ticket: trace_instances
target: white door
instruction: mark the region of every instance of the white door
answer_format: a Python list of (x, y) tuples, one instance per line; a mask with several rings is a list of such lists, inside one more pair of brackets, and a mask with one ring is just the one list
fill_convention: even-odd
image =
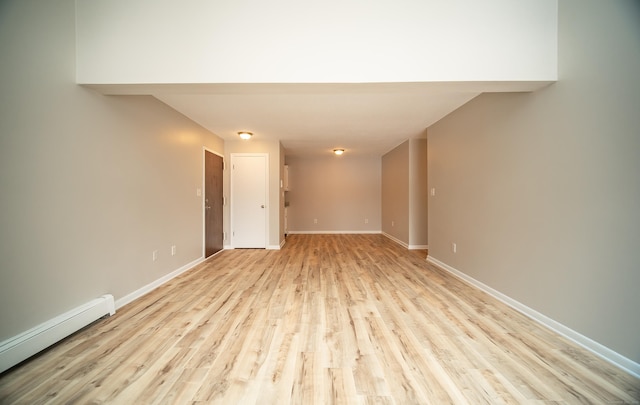
[(231, 154), (231, 225), (233, 248), (266, 248), (267, 234), (267, 203), (268, 199), (267, 192), (268, 154)]

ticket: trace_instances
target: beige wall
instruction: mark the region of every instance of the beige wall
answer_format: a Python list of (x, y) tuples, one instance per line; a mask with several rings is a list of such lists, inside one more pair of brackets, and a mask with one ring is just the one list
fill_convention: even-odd
[(409, 244), (409, 172), (409, 142), (408, 140), (387, 153), (382, 158), (381, 205), (382, 203), (382, 229), (383, 233), (387, 234), (407, 245)]
[[(290, 190), (288, 194), (290, 205), (288, 209), (289, 217), (289, 229), (290, 233), (301, 232), (380, 232), (380, 157), (344, 156), (311, 157), (286, 157), (290, 173)], [(313, 224), (315, 219), (319, 220), (317, 224)], [(364, 223), (368, 218), (368, 224)]]
[(409, 139), (409, 243), (409, 247), (423, 248), (428, 245), (428, 184), (427, 139), (424, 138)]
[(227, 163), (224, 173), (224, 193), (229, 203), (224, 207), (224, 215), (225, 219), (224, 228), (227, 237), (224, 242), (226, 247), (231, 247), (230, 230), (230, 171), (229, 169), (230, 157), (232, 153), (265, 153), (269, 155), (269, 182), (268, 186), (269, 200), (268, 214), (269, 218), (268, 223), (269, 224), (267, 246), (269, 248), (279, 248), (280, 242), (284, 237), (284, 232), (281, 225), (280, 213), (282, 204), (280, 194), (280, 182), (282, 167), (280, 153), (281, 147), (279, 141), (260, 141), (255, 135), (251, 140), (245, 141), (242, 140), (225, 142), (225, 160)]
[[(118, 299), (201, 257), (203, 252), (202, 197), (197, 197), (195, 189), (203, 187), (203, 145), (222, 154), (224, 143), (218, 138), (151, 97), (106, 97), (75, 85), (75, 66), (74, 0), (51, 2), (3, 1), (0, 13), (0, 54), (3, 60), (0, 75), (0, 233), (0, 341), (22, 332), (102, 294), (111, 293)], [(177, 245), (177, 256), (170, 256), (171, 245)], [(152, 262), (153, 250), (159, 251), (158, 261)]]
[(285, 150), (281, 143), (279, 143), (279, 179), (277, 183), (279, 192), (279, 243), (282, 244), (285, 238), (285, 202), (284, 179), (285, 151)]
[[(559, 82), (534, 94), (488, 94), (480, 96), (428, 129), (429, 185), (438, 190), (429, 203), (429, 239), (430, 255), (636, 362), (640, 362), (640, 293), (640, 209), (640, 109), (640, 3), (632, 0), (615, 2), (563, 0), (559, 3)], [(458, 254), (451, 253), (450, 242), (457, 242)]]
[(426, 248), (428, 244), (428, 204), (427, 165), (427, 138), (414, 138), (406, 141), (387, 153), (382, 158), (382, 228), (384, 233), (396, 239), (411, 249), (417, 249)]

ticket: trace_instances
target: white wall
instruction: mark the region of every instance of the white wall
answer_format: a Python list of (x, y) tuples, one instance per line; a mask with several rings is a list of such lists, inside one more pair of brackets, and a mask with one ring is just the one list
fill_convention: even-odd
[[(380, 198), (381, 169), (379, 157), (349, 156), (347, 151), (344, 156), (308, 157), (298, 157), (290, 156), (286, 158), (290, 173), (290, 190), (288, 194), (290, 205), (288, 209), (289, 233), (304, 232), (380, 232), (381, 203)], [(313, 219), (318, 219), (317, 225)]]
[[(75, 1), (2, 1), (0, 12), (0, 54), (3, 58), (0, 79), (0, 234), (0, 341), (16, 335), (68, 310), (106, 293), (112, 293), (117, 300), (202, 256), (202, 201), (195, 190), (202, 187), (203, 145), (222, 154), (224, 143), (218, 138), (151, 97), (105, 97), (75, 84)], [(170, 245), (177, 245), (177, 256), (170, 256)], [(158, 261), (152, 262), (152, 250), (159, 250)]]
[[(614, 2), (561, 0), (559, 11), (559, 82), (533, 94), (488, 94), (478, 97), (428, 129), (429, 185), (438, 190), (429, 202), (429, 239), (430, 255), (634, 361), (640, 363), (640, 293), (640, 209), (640, 113), (640, 3), (632, 0)], [(451, 253), (450, 242), (457, 242), (458, 254)]]
[(78, 27), (77, 78), (79, 83), (309, 83), (376, 82), (556, 80), (556, 0), (453, 0), (449, 1), (331, 0), (316, 3), (291, 0), (251, 1), (222, 0), (218, 1), (196, 0), (185, 2), (146, 0), (78, 0)]

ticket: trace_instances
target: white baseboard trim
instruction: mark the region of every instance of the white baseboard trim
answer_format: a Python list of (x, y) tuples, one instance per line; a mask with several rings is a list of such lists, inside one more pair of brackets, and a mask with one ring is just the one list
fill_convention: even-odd
[(406, 249), (409, 249), (409, 245), (406, 243), (389, 234), (385, 232), (382, 232), (382, 235), (393, 241), (402, 246)]
[(92, 300), (78, 307), (53, 318), (33, 328), (0, 343), (0, 373), (27, 359), (104, 316), (115, 314), (114, 299), (112, 295), (108, 294)]
[(428, 250), (428, 245), (411, 245), (404, 242), (389, 234), (385, 232), (381, 232), (384, 236), (399, 244), (405, 248), (409, 250)]
[(640, 378), (640, 364), (635, 362), (599, 343), (538, 312), (531, 308), (475, 279), (460, 271), (428, 255), (426, 261), (452, 274), (467, 283), (485, 292), (542, 325), (565, 337), (588, 350), (598, 356), (615, 365), (634, 376)]
[[(268, 250), (280, 250), (281, 246), (282, 245), (268, 245), (263, 249)], [(225, 247), (224, 245), (224, 250), (233, 250), (237, 249), (235, 247), (226, 245)], [(259, 249), (261, 248), (256, 248)]]
[(379, 234), (382, 232), (380, 231), (288, 231), (288, 234)]
[(205, 260), (204, 256), (197, 259), (164, 276), (124, 296), (115, 301), (115, 307), (118, 309), (125, 305), (130, 303), (152, 291), (162, 285), (181, 274), (191, 269)]

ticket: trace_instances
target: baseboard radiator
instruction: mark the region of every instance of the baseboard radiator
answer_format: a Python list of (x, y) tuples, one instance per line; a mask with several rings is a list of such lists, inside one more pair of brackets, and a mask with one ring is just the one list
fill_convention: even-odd
[(97, 320), (106, 315), (115, 315), (115, 305), (113, 296), (108, 294), (84, 304), (35, 327), (27, 331), (0, 343), (0, 373), (25, 360)]

